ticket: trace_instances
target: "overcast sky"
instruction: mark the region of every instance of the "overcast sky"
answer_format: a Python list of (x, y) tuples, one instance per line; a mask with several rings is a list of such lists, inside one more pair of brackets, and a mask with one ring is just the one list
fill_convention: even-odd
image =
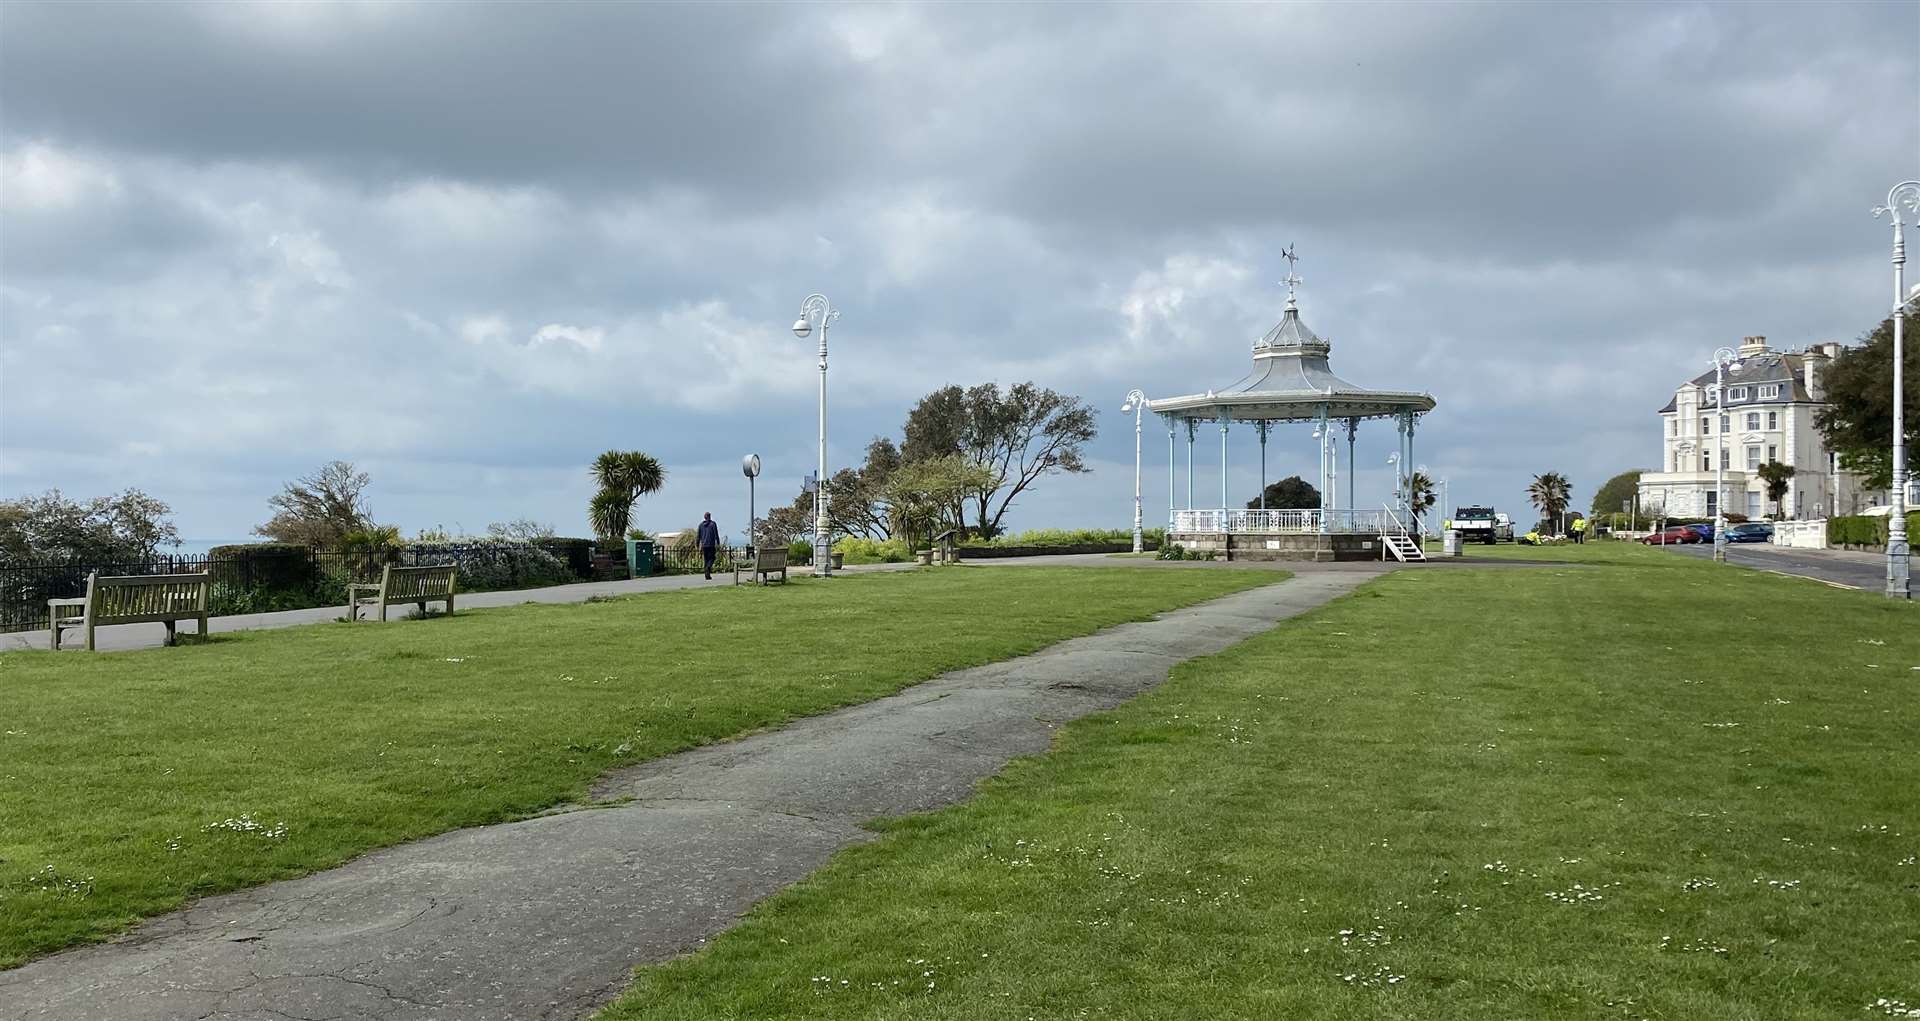
[[(668, 487), (636, 510), (640, 525), (679, 528), (709, 508), (731, 533), (746, 515), (740, 454), (763, 455), (762, 503), (789, 500), (815, 457), (813, 348), (788, 332), (802, 297), (824, 290), (845, 313), (832, 335), (831, 459), (842, 465), (939, 384), (1036, 380), (1100, 407), (1091, 476), (1049, 481), (1014, 506), (1012, 526), (1123, 526), (1131, 520), (1131, 386), (1162, 397), (1231, 383), (1284, 305), (1282, 246), (1298, 243), (1303, 317), (1333, 344), (1334, 370), (1359, 384), (1435, 394), (1416, 452), (1454, 498), (1519, 510), (1532, 472), (1567, 472), (1581, 508), (1606, 475), (1659, 462), (1658, 406), (1719, 346), (1764, 333), (1777, 348), (1858, 337), (1888, 308), (1890, 228), (1869, 213), (1895, 181), (1920, 175), (1920, 4), (966, 6), (11, 3), (0, 9), (0, 497), (57, 488), (82, 497), (138, 486), (171, 503), (187, 537), (243, 537), (284, 480), (341, 457), (371, 472), (376, 516), (409, 532), (530, 516), (585, 535), (586, 462), (605, 448), (646, 449), (668, 466)], [(1392, 428), (1361, 432), (1360, 504), (1384, 499)], [(1314, 442), (1304, 426), (1275, 434), (1269, 475), (1315, 474)], [(1165, 519), (1166, 437), (1149, 423), (1144, 484), (1148, 523)], [(1256, 494), (1257, 445), (1233, 434), (1233, 499)], [(1216, 467), (1198, 475), (1199, 505), (1218, 502)], [(1197, 460), (1217, 465), (1217, 433)]]

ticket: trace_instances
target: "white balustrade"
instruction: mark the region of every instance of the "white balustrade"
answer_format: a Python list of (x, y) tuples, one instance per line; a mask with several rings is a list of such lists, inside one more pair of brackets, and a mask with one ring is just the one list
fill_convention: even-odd
[(1770, 541), (1773, 545), (1790, 548), (1827, 549), (1827, 522), (1823, 519), (1774, 522), (1774, 530)]
[(1346, 509), (1234, 510), (1194, 509), (1174, 511), (1173, 531), (1177, 533), (1219, 534), (1297, 534), (1344, 533), (1381, 534), (1387, 527), (1387, 512), (1378, 510), (1352, 510)]

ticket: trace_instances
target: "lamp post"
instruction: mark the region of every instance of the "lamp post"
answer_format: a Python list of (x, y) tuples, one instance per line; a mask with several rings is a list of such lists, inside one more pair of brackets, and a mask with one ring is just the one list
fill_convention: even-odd
[(1398, 509), (1402, 504), (1402, 478), (1398, 468), (1400, 457), (1398, 452), (1388, 454), (1387, 465), (1393, 470), (1394, 480), (1394, 506)]
[(1716, 376), (1714, 404), (1717, 428), (1715, 512), (1713, 530), (1713, 560), (1726, 561), (1726, 552), (1724, 498), (1724, 471), (1726, 456), (1726, 423), (1730, 421), (1726, 410), (1724, 376), (1727, 369), (1739, 369), (1736, 353), (1727, 347), (1715, 349), (1712, 360)]
[(1135, 415), (1136, 451), (1133, 521), (1132, 551), (1137, 554), (1143, 552), (1141, 481), (1141, 439), (1142, 417), (1147, 400), (1146, 395), (1138, 388), (1129, 391), (1121, 409), (1123, 413), (1131, 410)]
[(742, 470), (749, 482), (749, 513), (746, 530), (746, 544), (749, 550), (757, 549), (757, 541), (754, 531), (754, 526), (757, 510), (757, 502), (755, 493), (757, 476), (761, 473), (761, 458), (756, 454), (748, 454), (742, 458)]
[(1904, 285), (1904, 216), (1909, 213), (1916, 214), (1916, 224), (1920, 226), (1920, 181), (1904, 181), (1890, 189), (1885, 206), (1874, 209), (1876, 217), (1882, 212), (1891, 214), (1893, 230), (1892, 262), (1894, 270), (1893, 348), (1893, 383), (1892, 486), (1888, 541), (1886, 547), (1886, 594), (1888, 598), (1911, 599), (1909, 538), (1906, 529), (1906, 480), (1903, 378), (1904, 372), (1903, 329), (1906, 307), (1910, 300)]
[(805, 299), (792, 329), (795, 336), (804, 340), (817, 327), (819, 333), (818, 364), (820, 375), (819, 387), (818, 470), (815, 499), (814, 576), (824, 578), (831, 576), (831, 552), (829, 538), (829, 496), (827, 490), (827, 407), (828, 329), (839, 317), (839, 311), (831, 308), (829, 301), (823, 294), (815, 293)]

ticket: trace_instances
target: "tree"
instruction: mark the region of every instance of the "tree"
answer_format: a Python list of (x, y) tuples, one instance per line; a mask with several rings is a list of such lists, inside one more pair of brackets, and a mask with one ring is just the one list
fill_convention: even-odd
[(914, 548), (922, 548), (922, 539), (928, 547), (934, 535), (963, 523), (954, 513), (955, 497), (973, 493), (993, 483), (992, 470), (959, 454), (950, 454), (908, 463), (892, 474), (885, 489), (885, 498), (892, 521), (893, 535), (906, 537)]
[(527, 518), (521, 518), (502, 523), (498, 522), (487, 525), (487, 533), (489, 537), (500, 540), (518, 542), (530, 542), (554, 537), (557, 533), (552, 525)]
[[(887, 437), (876, 437), (868, 445), (865, 462), (858, 468), (844, 468), (833, 474), (829, 486), (829, 540), (848, 535), (883, 540), (892, 535), (891, 520), (887, 505), (886, 488), (889, 478), (903, 464), (899, 449)], [(758, 523), (763, 542), (786, 543), (797, 537), (810, 537), (814, 530), (814, 495), (803, 489), (790, 506), (774, 508)]]
[[(1826, 403), (1815, 412), (1815, 425), (1829, 450), (1839, 453), (1843, 468), (1863, 474), (1865, 488), (1880, 489), (1891, 487), (1892, 403), (1892, 319), (1885, 320), (1856, 346), (1841, 351), (1821, 376), (1821, 395)], [(1904, 369), (1904, 385), (1906, 442), (1910, 451), (1920, 444), (1920, 360), (1908, 352)]]
[(1769, 461), (1758, 468), (1756, 473), (1765, 484), (1765, 491), (1769, 500), (1774, 503), (1776, 516), (1780, 513), (1780, 504), (1789, 489), (1790, 481), (1796, 473), (1796, 468), (1776, 461)]
[[(1269, 509), (1315, 509), (1321, 506), (1321, 495), (1316, 487), (1296, 474), (1268, 484), (1264, 491), (1264, 508)], [(1247, 502), (1248, 509), (1259, 509), (1262, 505), (1262, 500), (1257, 498)]]
[(657, 492), (664, 486), (665, 471), (656, 459), (640, 451), (608, 450), (596, 458), (590, 468), (598, 489), (589, 502), (589, 521), (597, 536), (609, 540), (619, 540), (627, 534), (631, 521), (632, 506), (639, 497)]
[(1413, 523), (1415, 531), (1420, 531), (1420, 521), (1425, 512), (1431, 509), (1437, 501), (1437, 495), (1433, 481), (1425, 472), (1415, 471), (1409, 480), (1409, 505), (1414, 519)]
[(57, 488), (40, 495), (0, 502), (0, 565), (42, 561), (107, 565), (145, 561), (155, 556), (162, 546), (177, 547), (181, 542), (168, 505), (135, 488), (116, 495), (94, 498), (82, 503), (69, 500)]
[(277, 542), (301, 544), (318, 547), (338, 545), (345, 536), (372, 526), (372, 513), (364, 494), (371, 481), (366, 473), (358, 471), (351, 462), (336, 460), (325, 465), (311, 474), (285, 484), (283, 492), (270, 498), (268, 504), (276, 510), (271, 520), (253, 529), (254, 533)]
[(956, 454), (989, 471), (980, 486), (955, 498), (963, 519), (970, 503), (976, 532), (987, 537), (998, 533), (1007, 510), (1018, 496), (1046, 476), (1057, 473), (1086, 473), (1082, 446), (1095, 436), (1096, 411), (1078, 398), (1028, 383), (1016, 384), (1003, 393), (997, 384), (987, 383), (964, 389), (951, 385), (926, 396), (910, 411), (904, 430), (903, 460), (908, 463)]
[(1570, 501), (1570, 484), (1564, 475), (1555, 471), (1535, 475), (1527, 490), (1529, 500), (1548, 521), (1557, 523)]
[(1590, 511), (1595, 518), (1620, 512), (1622, 504), (1637, 500), (1638, 484), (1644, 470), (1634, 469), (1619, 473), (1606, 481), (1596, 492), (1591, 503)]

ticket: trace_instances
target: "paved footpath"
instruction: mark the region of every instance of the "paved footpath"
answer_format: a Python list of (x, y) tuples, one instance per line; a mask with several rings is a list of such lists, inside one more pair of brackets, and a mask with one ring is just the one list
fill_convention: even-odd
[(962, 800), (1013, 757), (1044, 752), (1062, 723), (1118, 704), (1162, 682), (1175, 662), (1217, 652), (1356, 588), (1383, 569), (1306, 570), (1286, 581), (1067, 641), (1025, 657), (944, 675), (887, 698), (798, 722), (785, 729), (660, 759), (603, 778), (592, 804), (510, 824), (463, 830), (367, 855), (335, 870), (205, 900), (148, 922), (114, 943), (68, 951), (0, 974), (2, 1021), (285, 1021), (289, 1018), (397, 1021), (525, 1021), (584, 1018), (624, 989), (636, 964), (662, 961), (696, 949), (760, 900), (821, 867), (837, 850), (874, 838), (861, 821), (933, 809)]
[[(1858, 551), (1784, 548), (1762, 543), (1727, 545), (1727, 556), (1730, 563), (1766, 571), (1811, 579), (1835, 586), (1878, 592), (1885, 591), (1885, 555)], [(1712, 544), (1703, 543), (1668, 547), (1674, 552), (1702, 559), (1711, 559)]]

